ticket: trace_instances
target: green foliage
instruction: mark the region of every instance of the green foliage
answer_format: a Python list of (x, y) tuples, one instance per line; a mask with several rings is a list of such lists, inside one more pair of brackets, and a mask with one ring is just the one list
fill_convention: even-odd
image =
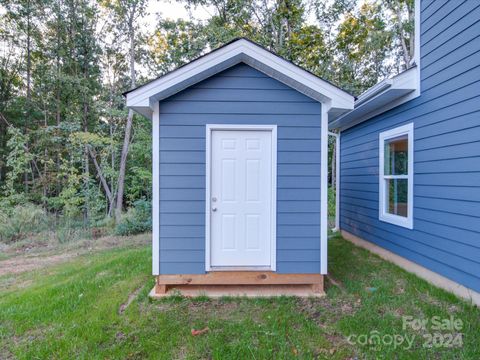
[(329, 186), (328, 193), (328, 217), (335, 217), (336, 211), (336, 193), (334, 188), (330, 187)]
[[(33, 159), (32, 155), (26, 151), (28, 141), (28, 137), (25, 135), (18, 129), (11, 126), (9, 127), (7, 132), (10, 137), (7, 143), (8, 154), (6, 164), (10, 170), (7, 174), (5, 184), (3, 189), (6, 196), (14, 197), (19, 191), (17, 179), (20, 176), (25, 173), (30, 173), (30, 163)], [(18, 199), (14, 202), (18, 203)]]
[(21, 240), (31, 233), (37, 232), (42, 229), (45, 229), (47, 225), (47, 219), (44, 211), (38, 206), (28, 203), (23, 205), (18, 205), (5, 209), (0, 209), (0, 241), (5, 243)]
[[(378, 81), (405, 68), (413, 49), (413, 0), (362, 1), (348, 0), (274, 0), (270, 1), (238, 0), (188, 0), (183, 5), (193, 13), (189, 19), (170, 20), (159, 16), (155, 25), (147, 28), (141, 20), (146, 16), (148, 0), (103, 0), (95, 2), (20, 0), (0, 0), (0, 41), (2, 48), (0, 55), (0, 207), (10, 207), (30, 203), (40, 206), (50, 215), (63, 219), (65, 226), (88, 228), (115, 213), (116, 196), (119, 188), (121, 153), (126, 126), (127, 111), (122, 92), (133, 86), (171, 70), (237, 37), (245, 36), (314, 73), (346, 89), (358, 94)], [(151, 200), (151, 122), (139, 116), (134, 116), (125, 174), (123, 202), (129, 208), (139, 199)], [(208, 7), (212, 14), (201, 22), (194, 18), (196, 5)]]
[(117, 235), (129, 235), (136, 234), (148, 231), (151, 231), (152, 225), (151, 202), (142, 199), (134, 202), (133, 207), (128, 210), (127, 214), (125, 214), (121, 222), (117, 226), (115, 230)]
[(161, 74), (180, 66), (192, 59), (200, 55), (204, 50), (207, 44), (207, 38), (204, 33), (202, 25), (181, 19), (175, 20), (165, 19), (161, 19), (157, 25), (155, 32), (148, 37), (147, 42), (149, 50), (147, 53), (149, 67), (157, 73)]
[(335, 38), (337, 63), (336, 64), (338, 80), (344, 88), (355, 94), (359, 94), (376, 83), (380, 79), (386, 76), (390, 69), (386, 66), (385, 62), (388, 57), (389, 46), (392, 42), (392, 36), (391, 32), (387, 31), (387, 25), (382, 16), (381, 5), (364, 3), (356, 13), (348, 13), (338, 28), (338, 33)]

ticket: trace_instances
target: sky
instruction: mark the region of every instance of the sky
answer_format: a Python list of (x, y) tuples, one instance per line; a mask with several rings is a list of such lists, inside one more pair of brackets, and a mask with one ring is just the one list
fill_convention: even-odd
[(192, 10), (192, 14), (190, 14), (185, 7), (184, 3), (180, 2), (161, 0), (148, 0), (147, 12), (149, 13), (144, 22), (147, 28), (151, 28), (155, 27), (157, 16), (158, 13), (164, 18), (175, 20), (180, 18), (186, 20), (191, 19), (204, 20), (213, 15), (213, 9), (209, 9), (208, 7), (200, 6)]
[[(211, 7), (199, 6), (193, 9), (190, 15), (184, 3), (180, 2), (164, 0), (148, 0), (147, 12), (150, 14), (144, 20), (145, 27), (152, 30), (155, 26), (158, 12), (163, 18), (167, 18), (175, 20), (180, 18), (187, 20), (206, 20), (214, 14), (214, 9)], [(316, 19), (313, 11), (308, 14), (306, 21), (307, 23), (312, 24), (316, 22)]]
[[(186, 9), (184, 3), (174, 1), (160, 0), (148, 0), (147, 12), (149, 13), (144, 20), (145, 25), (149, 28), (154, 28), (158, 13), (160, 13), (163, 18), (176, 19), (191, 19), (192, 17), (197, 20), (204, 20), (208, 18), (213, 14), (213, 10), (203, 6), (200, 6), (193, 10), (191, 16)], [(0, 15), (4, 14), (7, 10), (0, 4)]]

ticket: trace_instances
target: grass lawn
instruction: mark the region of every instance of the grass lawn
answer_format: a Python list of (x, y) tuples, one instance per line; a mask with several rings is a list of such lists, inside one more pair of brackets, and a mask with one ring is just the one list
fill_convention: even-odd
[[(330, 241), (329, 268), (331, 274), (326, 297), (319, 299), (305, 299), (287, 298), (265, 299), (226, 298), (221, 300), (172, 298), (152, 301), (147, 296), (154, 282), (150, 272), (150, 249), (144, 246), (102, 251), (72, 259), (65, 263), (33, 272), (0, 277), (0, 358), (40, 359), (151, 358), (277, 359), (290, 358), (377, 358), (419, 359), (423, 358), (480, 359), (480, 310), (357, 247), (338, 237)], [(462, 321), (461, 330), (433, 330), (431, 321), (425, 328), (402, 328), (402, 316), (424, 319), (453, 317)], [(406, 336), (414, 340), (410, 346), (389, 344), (389, 335)], [(383, 337), (381, 343), (365, 344), (360, 335), (376, 335)], [(424, 345), (432, 333), (440, 333), (434, 343), (445, 345), (426, 349)], [(446, 347), (450, 335), (458, 340), (458, 333), (462, 334), (462, 343), (455, 342), (453, 347)], [(191, 328), (200, 329), (209, 327), (208, 332), (198, 336), (191, 336)]]

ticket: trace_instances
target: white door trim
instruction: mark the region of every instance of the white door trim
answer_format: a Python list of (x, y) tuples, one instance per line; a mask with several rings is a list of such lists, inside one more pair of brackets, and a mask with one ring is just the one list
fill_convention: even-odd
[[(272, 157), (271, 161), (272, 165), (271, 197), (272, 201), (271, 208), (271, 250), (270, 261), (271, 265), (269, 270), (276, 271), (276, 203), (277, 181), (277, 125), (247, 125), (225, 124), (206, 124), (206, 177), (205, 220), (205, 267), (206, 271), (211, 271), (211, 251), (210, 246), (211, 240), (210, 236), (211, 232), (210, 228), (211, 226), (211, 172), (212, 168), (211, 163), (211, 135), (214, 130), (222, 130), (226, 131), (230, 130), (253, 131), (270, 131), (272, 135)], [(254, 271), (260, 269), (257, 267), (243, 268), (241, 270), (250, 270)], [(236, 270), (234, 268), (224, 270)], [(263, 266), (262, 270), (266, 269)]]

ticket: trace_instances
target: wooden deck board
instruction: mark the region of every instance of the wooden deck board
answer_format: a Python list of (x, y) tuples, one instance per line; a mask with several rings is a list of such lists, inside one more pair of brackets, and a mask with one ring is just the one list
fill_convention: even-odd
[(193, 274), (161, 275), (157, 276), (156, 284), (150, 295), (153, 297), (162, 297), (180, 293), (185, 296), (192, 297), (204, 295), (211, 297), (234, 296), (260, 297), (289, 296), (297, 296), (304, 297), (324, 295), (323, 280), (323, 275), (319, 274), (282, 274), (266, 271), (216, 271), (203, 274)]
[(319, 274), (281, 274), (265, 271), (216, 271), (203, 274), (197, 274), (161, 275), (157, 276), (157, 284), (162, 285), (251, 285), (257, 285), (261, 284), (278, 285), (282, 284), (289, 285), (321, 284), (323, 288), (323, 275)]
[(248, 298), (263, 297), (294, 296), (301, 297), (321, 297), (325, 295), (324, 291), (319, 292), (314, 290), (311, 285), (177, 285), (175, 286), (169, 286), (165, 293), (157, 293), (154, 287), (150, 293), (150, 297), (155, 298), (162, 298), (174, 295), (179, 295), (187, 297), (191, 297), (206, 296), (211, 298), (232, 297), (250, 297)]

